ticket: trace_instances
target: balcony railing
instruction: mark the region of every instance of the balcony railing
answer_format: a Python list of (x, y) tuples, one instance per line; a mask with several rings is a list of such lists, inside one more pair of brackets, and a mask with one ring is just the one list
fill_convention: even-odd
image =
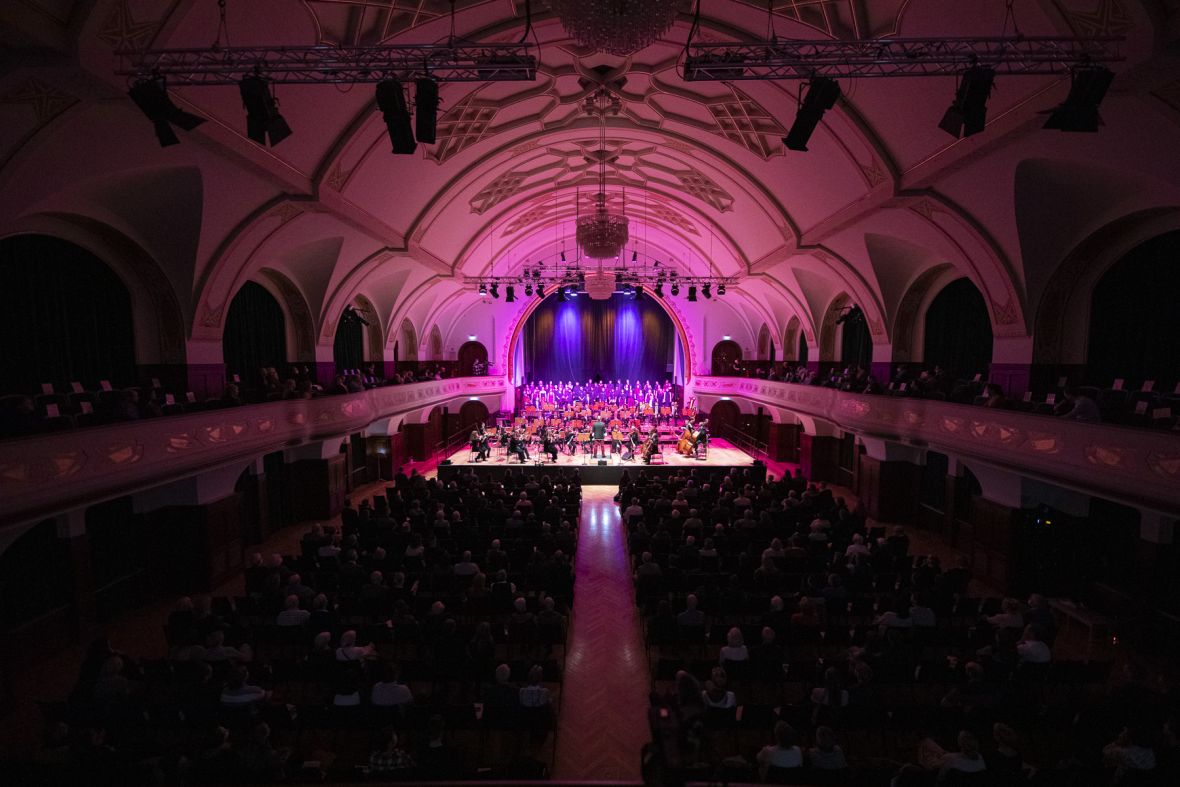
[(931, 400), (852, 394), (826, 388), (737, 377), (695, 377), (693, 391), (707, 410), (709, 396), (730, 396), (820, 420), (858, 434), (931, 449), (1087, 493), (1167, 513), (1180, 512), (1180, 432), (1144, 430), (1104, 424), (1079, 422), (1018, 412)]
[(274, 402), (122, 423), (76, 431), (49, 433), (0, 442), (0, 525), (27, 521), (183, 478), (207, 469), (240, 460), (248, 461), (271, 451), (358, 431), (378, 420), (437, 406), (463, 397), (502, 394), (507, 390), (503, 377), (458, 378), (378, 388), (351, 395)]

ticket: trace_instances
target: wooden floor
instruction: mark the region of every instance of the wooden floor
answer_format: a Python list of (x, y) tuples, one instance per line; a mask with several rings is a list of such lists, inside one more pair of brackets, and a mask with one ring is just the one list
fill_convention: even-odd
[(647, 660), (633, 595), (625, 535), (618, 509), (612, 498), (617, 488), (605, 486), (584, 486), (577, 555), (574, 614), (568, 643), (557, 749), (555, 778), (565, 780), (636, 780), (640, 778), (640, 748), (651, 739), (646, 716), (650, 686)]
[[(674, 451), (670, 444), (661, 446), (661, 458), (664, 464), (672, 466), (705, 467), (715, 466), (720, 467), (748, 466), (754, 463), (753, 457), (722, 439), (713, 439), (704, 458), (686, 457)], [(495, 449), (487, 462), (472, 462), (473, 455), (469, 447), (465, 446), (449, 456), (452, 465), (477, 467), (501, 465), (521, 466), (515, 455), (510, 463), (503, 448)], [(524, 466), (530, 466), (540, 458), (544, 459), (543, 467), (574, 467), (592, 464), (595, 460), (590, 454), (579, 452), (573, 456), (560, 452), (556, 463), (550, 463), (548, 456), (530, 449), (530, 459)], [(645, 463), (640, 459), (623, 461), (620, 454), (607, 454), (608, 463), (612, 465), (642, 467)]]

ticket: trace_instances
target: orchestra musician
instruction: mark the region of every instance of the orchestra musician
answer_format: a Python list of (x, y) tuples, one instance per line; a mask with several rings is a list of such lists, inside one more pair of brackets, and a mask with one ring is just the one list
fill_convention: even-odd
[[(694, 452), (698, 452), (700, 448), (707, 447), (709, 438), (707, 427), (707, 419), (700, 422), (694, 436)], [(698, 458), (705, 458), (698, 453)]]
[(592, 457), (597, 457), (601, 450), (604, 459), (606, 455), (606, 447), (605, 443), (606, 435), (606, 424), (602, 419), (601, 415), (597, 415), (591, 427)]
[(642, 444), (642, 436), (637, 425), (633, 424), (629, 432), (625, 441), (621, 458), (625, 461), (630, 461), (635, 459), (637, 452)]
[(522, 464), (529, 460), (528, 452), (523, 429), (518, 428), (510, 433), (507, 449), (509, 454), (514, 454), (518, 456)]
[(547, 426), (542, 425), (539, 432), (542, 448), (542, 452), (550, 456), (552, 462), (557, 462), (558, 451), (553, 430)]
[(476, 455), (474, 462), (487, 461), (490, 449), (489, 444), (490, 440), (484, 429), (483, 425), (479, 424), (476, 429), (473, 429), (470, 435), (471, 449)]
[(691, 456), (695, 450), (697, 433), (690, 421), (686, 421), (677, 444), (677, 452), (684, 456)]
[(658, 430), (653, 429), (647, 439), (642, 451), (643, 460), (645, 464), (650, 464), (652, 456), (658, 452)]

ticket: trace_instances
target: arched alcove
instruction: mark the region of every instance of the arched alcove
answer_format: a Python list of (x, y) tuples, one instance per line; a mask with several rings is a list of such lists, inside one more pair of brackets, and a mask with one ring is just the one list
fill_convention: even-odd
[(783, 361), (798, 361), (800, 340), (802, 336), (801, 323), (797, 316), (792, 316), (787, 324), (783, 339)]
[(1092, 289), (1086, 358), (1087, 381), (1094, 385), (1109, 386), (1116, 377), (1136, 384), (1149, 379), (1170, 387), (1180, 380), (1180, 333), (1176, 329), (1176, 312), (1180, 297), (1180, 231), (1172, 231), (1139, 245), (1108, 269)]
[(131, 296), (120, 277), (92, 252), (67, 241), (44, 235), (17, 235), (0, 240), (0, 380), (0, 393), (39, 393), (41, 383), (54, 383), (60, 392), (74, 380), (96, 389), (100, 380), (108, 380), (117, 386), (137, 384), (135, 342)]
[(466, 431), (478, 425), (486, 422), (489, 414), (488, 407), (482, 402), (477, 400), (464, 402), (458, 413), (459, 431)]
[(235, 295), (230, 304), (223, 334), (223, 351), (227, 374), (231, 379), (236, 373), (249, 386), (257, 383), (260, 369), (268, 367), (282, 368), (287, 360), (286, 327), (283, 311), (278, 302), (264, 286), (248, 281)]
[(928, 366), (940, 365), (952, 378), (970, 378), (979, 373), (985, 379), (992, 359), (993, 341), (992, 330), (986, 304), (981, 293), (970, 279), (964, 277), (956, 280), (944, 287), (932, 300), (924, 316), (923, 362)]
[(469, 376), (473, 374), (473, 366), (476, 361), (480, 361), (486, 370), (488, 355), (487, 349), (480, 341), (469, 341), (460, 346), (457, 356), (457, 376)]
[[(712, 375), (728, 375), (739, 374), (742, 358), (742, 351), (740, 345), (731, 340), (722, 340), (715, 345), (712, 352), (711, 371)], [(735, 362), (738, 367), (735, 371)]]
[(400, 336), (399, 343), (399, 361), (414, 362), (418, 361), (418, 343), (416, 330), (410, 321), (407, 319), (402, 322), (399, 332)]
[(438, 361), (443, 360), (443, 342), (441, 332), (437, 323), (431, 329), (429, 336), (429, 349), (431, 360)]
[(365, 329), (360, 317), (355, 311), (346, 310), (338, 321), (333, 343), (333, 358), (338, 372), (344, 370), (359, 369), (364, 361)]
[(757, 339), (757, 359), (760, 361), (769, 361), (773, 362), (774, 349), (769, 329), (767, 325), (763, 323), (759, 331)]
[(718, 400), (709, 411), (709, 428), (712, 433), (724, 437), (729, 430), (740, 426), (741, 412), (737, 404), (729, 400)]

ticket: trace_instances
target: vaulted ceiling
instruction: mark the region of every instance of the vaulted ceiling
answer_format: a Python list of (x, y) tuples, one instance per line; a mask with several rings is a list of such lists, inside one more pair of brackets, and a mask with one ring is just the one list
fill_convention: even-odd
[[(1102, 112), (1108, 124), (1097, 136), (1042, 131), (1041, 111), (1062, 101), (1068, 79), (999, 78), (984, 134), (955, 141), (936, 126), (956, 87), (951, 78), (850, 81), (804, 153), (787, 152), (780, 140), (794, 119), (799, 84), (792, 82), (687, 83), (677, 73), (691, 18), (689, 4), (663, 39), (627, 59), (583, 51), (537, 0), (530, 36), (540, 47), (536, 82), (443, 85), (437, 143), (394, 157), (370, 87), (280, 86), (277, 95), (294, 135), (273, 149), (248, 141), (236, 87), (175, 89), (174, 100), (210, 120), (176, 146), (161, 150), (114, 72), (114, 51), (146, 47), (207, 47), (218, 39), (217, 0), (15, 0), (0, 7), (0, 234), (52, 216), (82, 216), (111, 226), (154, 258), (175, 290), (192, 342), (219, 337), (227, 301), (242, 283), (271, 270), (295, 286), (313, 315), (319, 343), (329, 345), (340, 310), (361, 296), (371, 303), (391, 342), (406, 318), (423, 341), (437, 324), (452, 347), (452, 335), (504, 330), (523, 305), (486, 305), (460, 280), (463, 275), (505, 274), (572, 248), (573, 219), (596, 189), (599, 123), (580, 109), (586, 95), (605, 85), (621, 98), (621, 112), (605, 121), (611, 198), (631, 216), (633, 245), (642, 261), (660, 260), (684, 273), (738, 275), (743, 281), (711, 312), (713, 324), (752, 343), (764, 323), (778, 344), (795, 316), (812, 343), (831, 302), (845, 294), (866, 308), (875, 343), (889, 345), (911, 286), (946, 266), (972, 278), (986, 298), (997, 336), (1027, 341), (1038, 299), (1054, 267), (1083, 238), (1126, 213), (1180, 202), (1180, 87), (1175, 10), (1166, 0), (1017, 0), (1020, 32), (1032, 35), (1097, 34), (1126, 36), (1126, 61)], [(995, 35), (1006, 29), (1004, 0), (774, 0), (770, 18), (761, 0), (703, 0), (700, 40), (758, 39), (767, 35), (816, 38)], [(229, 44), (439, 42), (451, 29), (448, 0), (227, 0)], [(525, 0), (456, 0), (455, 27), (469, 41), (517, 41), (525, 33)], [(677, 305), (686, 321), (704, 319)]]

